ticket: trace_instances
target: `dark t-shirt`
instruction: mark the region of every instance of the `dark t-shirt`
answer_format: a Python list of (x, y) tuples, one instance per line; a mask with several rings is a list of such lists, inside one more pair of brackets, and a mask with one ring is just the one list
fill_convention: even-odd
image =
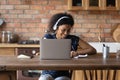
[[(67, 70), (43, 70), (42, 73), (42, 75), (47, 74), (49, 74), (54, 78), (58, 77), (63, 76), (71, 77), (70, 72)], [(78, 44), (79, 40), (79, 37), (73, 35), (69, 35), (64, 39), (71, 39), (71, 51), (76, 51), (77, 49)], [(44, 38), (49, 39), (56, 39), (56, 34), (46, 34), (45, 33)]]

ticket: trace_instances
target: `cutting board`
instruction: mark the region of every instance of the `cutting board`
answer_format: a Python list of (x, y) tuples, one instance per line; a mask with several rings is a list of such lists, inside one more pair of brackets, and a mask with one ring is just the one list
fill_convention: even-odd
[(113, 37), (116, 42), (120, 42), (120, 24), (118, 24), (114, 29), (113, 31), (112, 29), (112, 35)]

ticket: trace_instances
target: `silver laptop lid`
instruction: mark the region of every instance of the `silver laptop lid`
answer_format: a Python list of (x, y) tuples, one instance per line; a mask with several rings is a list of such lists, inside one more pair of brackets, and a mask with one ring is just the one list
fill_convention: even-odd
[(69, 39), (41, 39), (40, 42), (40, 59), (53, 59), (51, 60), (56, 59), (70, 59), (71, 44), (71, 40)]

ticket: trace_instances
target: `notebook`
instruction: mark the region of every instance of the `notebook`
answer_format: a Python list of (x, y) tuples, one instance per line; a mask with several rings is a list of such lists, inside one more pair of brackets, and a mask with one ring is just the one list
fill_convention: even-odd
[(41, 39), (40, 42), (40, 59), (43, 60), (56, 60), (59, 59), (57, 60), (64, 59), (71, 59), (70, 55), (71, 47), (71, 40), (69, 39)]

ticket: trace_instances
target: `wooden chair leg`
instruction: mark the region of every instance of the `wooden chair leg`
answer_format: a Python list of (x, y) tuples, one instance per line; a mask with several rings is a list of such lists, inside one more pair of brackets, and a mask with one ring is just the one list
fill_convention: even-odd
[(84, 79), (87, 80), (88, 80), (86, 70), (83, 70), (84, 75)]
[(113, 79), (111, 80), (116, 80), (116, 72), (118, 71), (114, 70), (113, 75)]

